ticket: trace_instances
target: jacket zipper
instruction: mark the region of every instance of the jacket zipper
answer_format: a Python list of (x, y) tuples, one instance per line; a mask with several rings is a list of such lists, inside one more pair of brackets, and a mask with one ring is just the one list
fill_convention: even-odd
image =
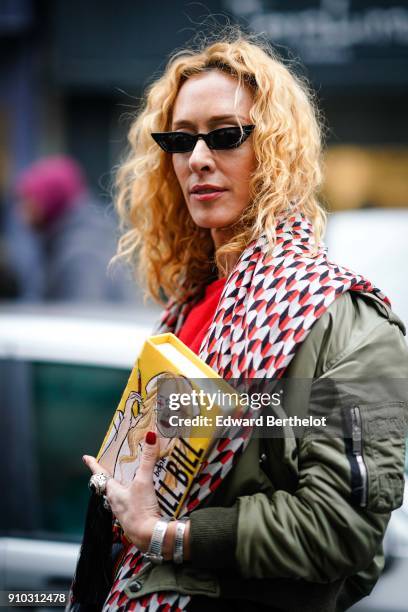
[(358, 406), (352, 406), (351, 411), (352, 437), (352, 452), (354, 457), (355, 457), (359, 474), (361, 489), (359, 504), (361, 507), (365, 507), (367, 503), (367, 493), (368, 477), (367, 468), (363, 456), (363, 449), (362, 428), (360, 411)]

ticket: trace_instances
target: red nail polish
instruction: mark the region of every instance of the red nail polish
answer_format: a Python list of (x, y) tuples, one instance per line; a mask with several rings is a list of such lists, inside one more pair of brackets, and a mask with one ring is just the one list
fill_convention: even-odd
[(154, 445), (156, 442), (156, 433), (151, 431), (149, 431), (148, 433), (147, 431), (146, 437), (145, 439), (147, 444), (152, 445)]

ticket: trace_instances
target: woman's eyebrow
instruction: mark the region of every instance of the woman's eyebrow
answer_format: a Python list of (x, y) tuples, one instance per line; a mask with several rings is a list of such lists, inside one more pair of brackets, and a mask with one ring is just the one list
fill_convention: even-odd
[[(215, 125), (224, 121), (234, 120), (235, 121), (240, 120), (242, 124), (247, 120), (240, 115), (234, 114), (225, 114), (223, 115), (216, 115), (212, 116), (207, 119), (207, 124), (210, 126)], [(179, 119), (173, 123), (173, 129), (178, 129), (181, 127), (190, 127), (194, 128), (196, 126), (195, 122), (190, 120), (184, 119)]]

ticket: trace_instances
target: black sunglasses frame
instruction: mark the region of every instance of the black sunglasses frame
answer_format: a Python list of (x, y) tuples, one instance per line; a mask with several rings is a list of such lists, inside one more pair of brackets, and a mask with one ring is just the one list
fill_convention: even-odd
[[(254, 129), (256, 125), (245, 125), (241, 127), (239, 126), (234, 127), (220, 128), (211, 131), (206, 134), (201, 133), (197, 134), (192, 134), (185, 132), (165, 132), (151, 133), (152, 137), (159, 146), (167, 153), (185, 153), (193, 151), (199, 139), (203, 139), (208, 147), (213, 150), (225, 150), (237, 148), (248, 138)], [(226, 132), (239, 134), (239, 139), (235, 142), (227, 146), (218, 144), (214, 141), (221, 132)], [(177, 136), (178, 141), (180, 136), (184, 136), (185, 147), (171, 147), (171, 137)]]

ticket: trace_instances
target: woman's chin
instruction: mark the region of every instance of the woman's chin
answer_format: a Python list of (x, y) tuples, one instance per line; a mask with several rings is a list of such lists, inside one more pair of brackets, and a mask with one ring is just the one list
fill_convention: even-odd
[(201, 228), (209, 229), (214, 230), (218, 229), (221, 230), (227, 228), (233, 224), (237, 220), (226, 217), (222, 217), (213, 215), (193, 216), (193, 220), (196, 225)]

